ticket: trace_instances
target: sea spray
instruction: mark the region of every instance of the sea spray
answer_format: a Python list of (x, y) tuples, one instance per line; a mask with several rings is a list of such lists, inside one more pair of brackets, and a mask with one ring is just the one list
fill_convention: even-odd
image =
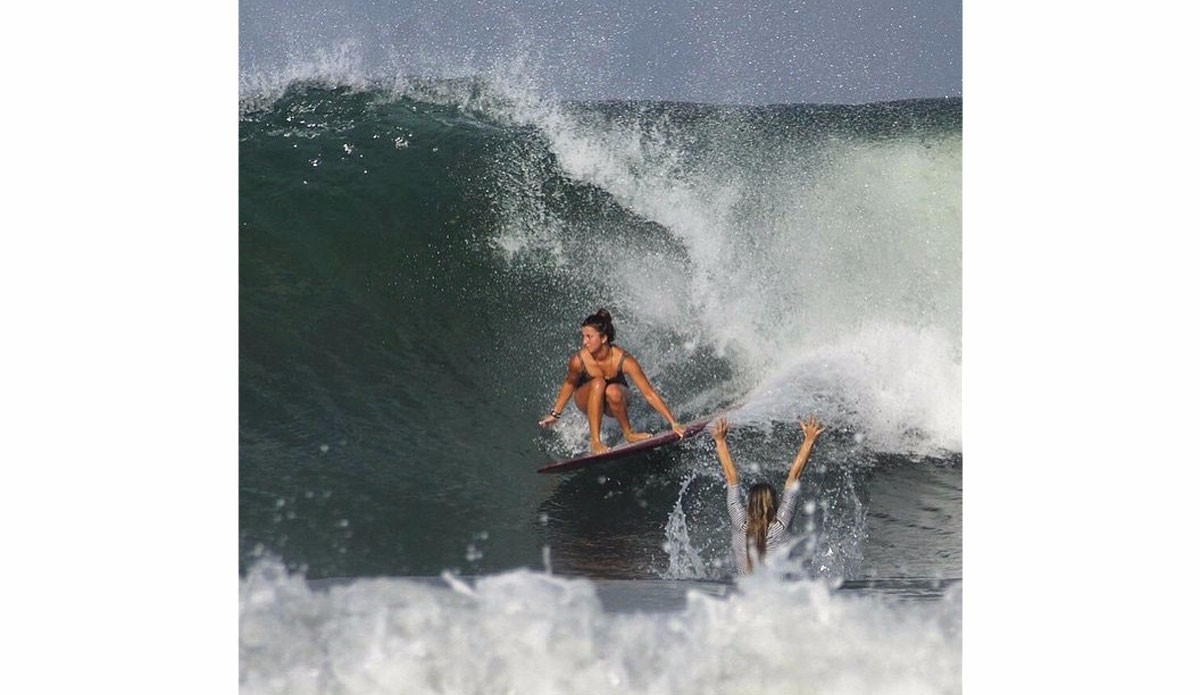
[(239, 679), (241, 692), (251, 695), (270, 693), (474, 693), (497, 692), (550, 693), (729, 693), (778, 688), (801, 693), (953, 693), (961, 691), (961, 592), (952, 589), (938, 602), (886, 602), (874, 597), (836, 592), (819, 582), (786, 582), (766, 573), (738, 582), (738, 590), (722, 598), (692, 589), (679, 610), (662, 613), (606, 611), (593, 582), (522, 570), (466, 579), (361, 579), (311, 590), (302, 579), (266, 562), (253, 568), (240, 583), (239, 622)]
[(692, 547), (688, 532), (686, 513), (683, 508), (684, 493), (695, 478), (695, 473), (691, 473), (682, 483), (674, 505), (669, 515), (665, 530), (664, 550), (668, 555), (668, 568), (662, 575), (664, 579), (694, 579), (708, 577), (708, 572), (704, 562), (699, 553)]
[[(610, 118), (540, 105), (536, 110), (517, 110), (518, 120), (535, 126), (544, 139), (545, 154), (532, 142), (510, 152), (497, 169), (511, 171), (495, 194), (501, 223), (495, 242), (502, 255), (525, 272), (548, 273), (617, 299), (623, 333), (632, 345), (654, 345), (656, 371), (697, 371), (706, 357), (727, 360), (732, 368), (726, 396), (741, 394), (752, 405), (753, 393), (798, 380), (822, 386), (820, 394), (842, 401), (880, 450), (924, 454), (961, 449), (961, 299), (961, 142), (955, 134), (877, 140), (853, 133), (836, 138), (796, 128), (796, 140), (785, 142), (752, 117), (736, 113), (707, 117), (624, 114)], [(561, 203), (579, 197), (563, 179), (599, 190), (627, 213), (586, 220)]]

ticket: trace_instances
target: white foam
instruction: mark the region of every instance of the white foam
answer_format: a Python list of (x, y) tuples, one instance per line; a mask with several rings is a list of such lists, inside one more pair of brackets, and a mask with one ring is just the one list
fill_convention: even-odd
[[(856, 442), (874, 450), (924, 455), (961, 451), (961, 358), (957, 335), (948, 335), (944, 329), (877, 322), (808, 349), (792, 350), (788, 361), (781, 363), (744, 398), (747, 405), (736, 414), (740, 422), (796, 421), (810, 412), (823, 411), (824, 417), (837, 419), (854, 430)], [(835, 407), (822, 402), (821, 396), (834, 392), (839, 397)]]
[(716, 693), (773, 691), (825, 693), (952, 693), (961, 691), (961, 594), (953, 590), (942, 602), (899, 604), (868, 597), (838, 595), (819, 583), (784, 582), (766, 574), (740, 583), (740, 591), (723, 598), (691, 590), (682, 611), (661, 613), (606, 613), (591, 582), (522, 570), (479, 578), (473, 585), (448, 577), (445, 587), (406, 579), (363, 579), (321, 590), (310, 590), (301, 577), (286, 575), (277, 564), (265, 563), (255, 567), (240, 584), (240, 689), (243, 694), (490, 693)]

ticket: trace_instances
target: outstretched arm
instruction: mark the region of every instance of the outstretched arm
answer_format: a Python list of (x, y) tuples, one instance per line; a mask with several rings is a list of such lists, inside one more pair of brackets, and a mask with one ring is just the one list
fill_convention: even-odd
[(578, 355), (573, 355), (568, 362), (567, 374), (550, 413), (541, 419), (538, 424), (543, 427), (552, 425), (559, 419), (571, 395), (574, 391), (579, 375), (582, 371), (582, 364)]
[(814, 415), (810, 415), (809, 419), (801, 423), (804, 435), (804, 440), (800, 449), (795, 458), (788, 475), (785, 486), (790, 487), (801, 475), (806, 464), (816, 439), (819, 434), (824, 431), (824, 427), (819, 424)]
[(728, 427), (726, 419), (721, 417), (715, 423), (712, 432), (712, 436), (716, 444), (717, 453), (724, 475), (729, 486), (734, 486), (738, 484), (738, 477), (737, 470), (732, 458), (725, 439)]
[(682, 439), (685, 431), (683, 426), (678, 424), (665, 403), (653, 388), (637, 361), (626, 352), (627, 356), (624, 363), (623, 371), (630, 375), (648, 403), (668, 422), (672, 429)]

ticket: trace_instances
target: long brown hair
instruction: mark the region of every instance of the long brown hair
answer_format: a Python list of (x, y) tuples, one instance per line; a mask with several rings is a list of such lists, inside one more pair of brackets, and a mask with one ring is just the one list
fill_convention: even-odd
[(774, 487), (767, 483), (757, 483), (750, 487), (748, 497), (747, 523), (746, 530), (746, 557), (747, 569), (752, 571), (754, 566), (751, 559), (750, 549), (752, 544), (757, 550), (760, 561), (766, 556), (767, 534), (768, 527), (774, 521), (777, 509), (777, 493)]

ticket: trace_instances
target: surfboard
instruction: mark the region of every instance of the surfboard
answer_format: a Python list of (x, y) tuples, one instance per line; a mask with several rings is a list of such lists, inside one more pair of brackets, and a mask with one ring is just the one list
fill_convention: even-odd
[[(667, 431), (638, 442), (617, 445), (602, 453), (589, 454), (569, 459), (559, 460), (538, 469), (537, 473), (558, 473), (570, 471), (596, 464), (622, 458), (682, 440), (672, 429)], [(713, 418), (709, 417), (689, 423), (684, 426), (684, 438), (688, 438), (700, 433)]]

